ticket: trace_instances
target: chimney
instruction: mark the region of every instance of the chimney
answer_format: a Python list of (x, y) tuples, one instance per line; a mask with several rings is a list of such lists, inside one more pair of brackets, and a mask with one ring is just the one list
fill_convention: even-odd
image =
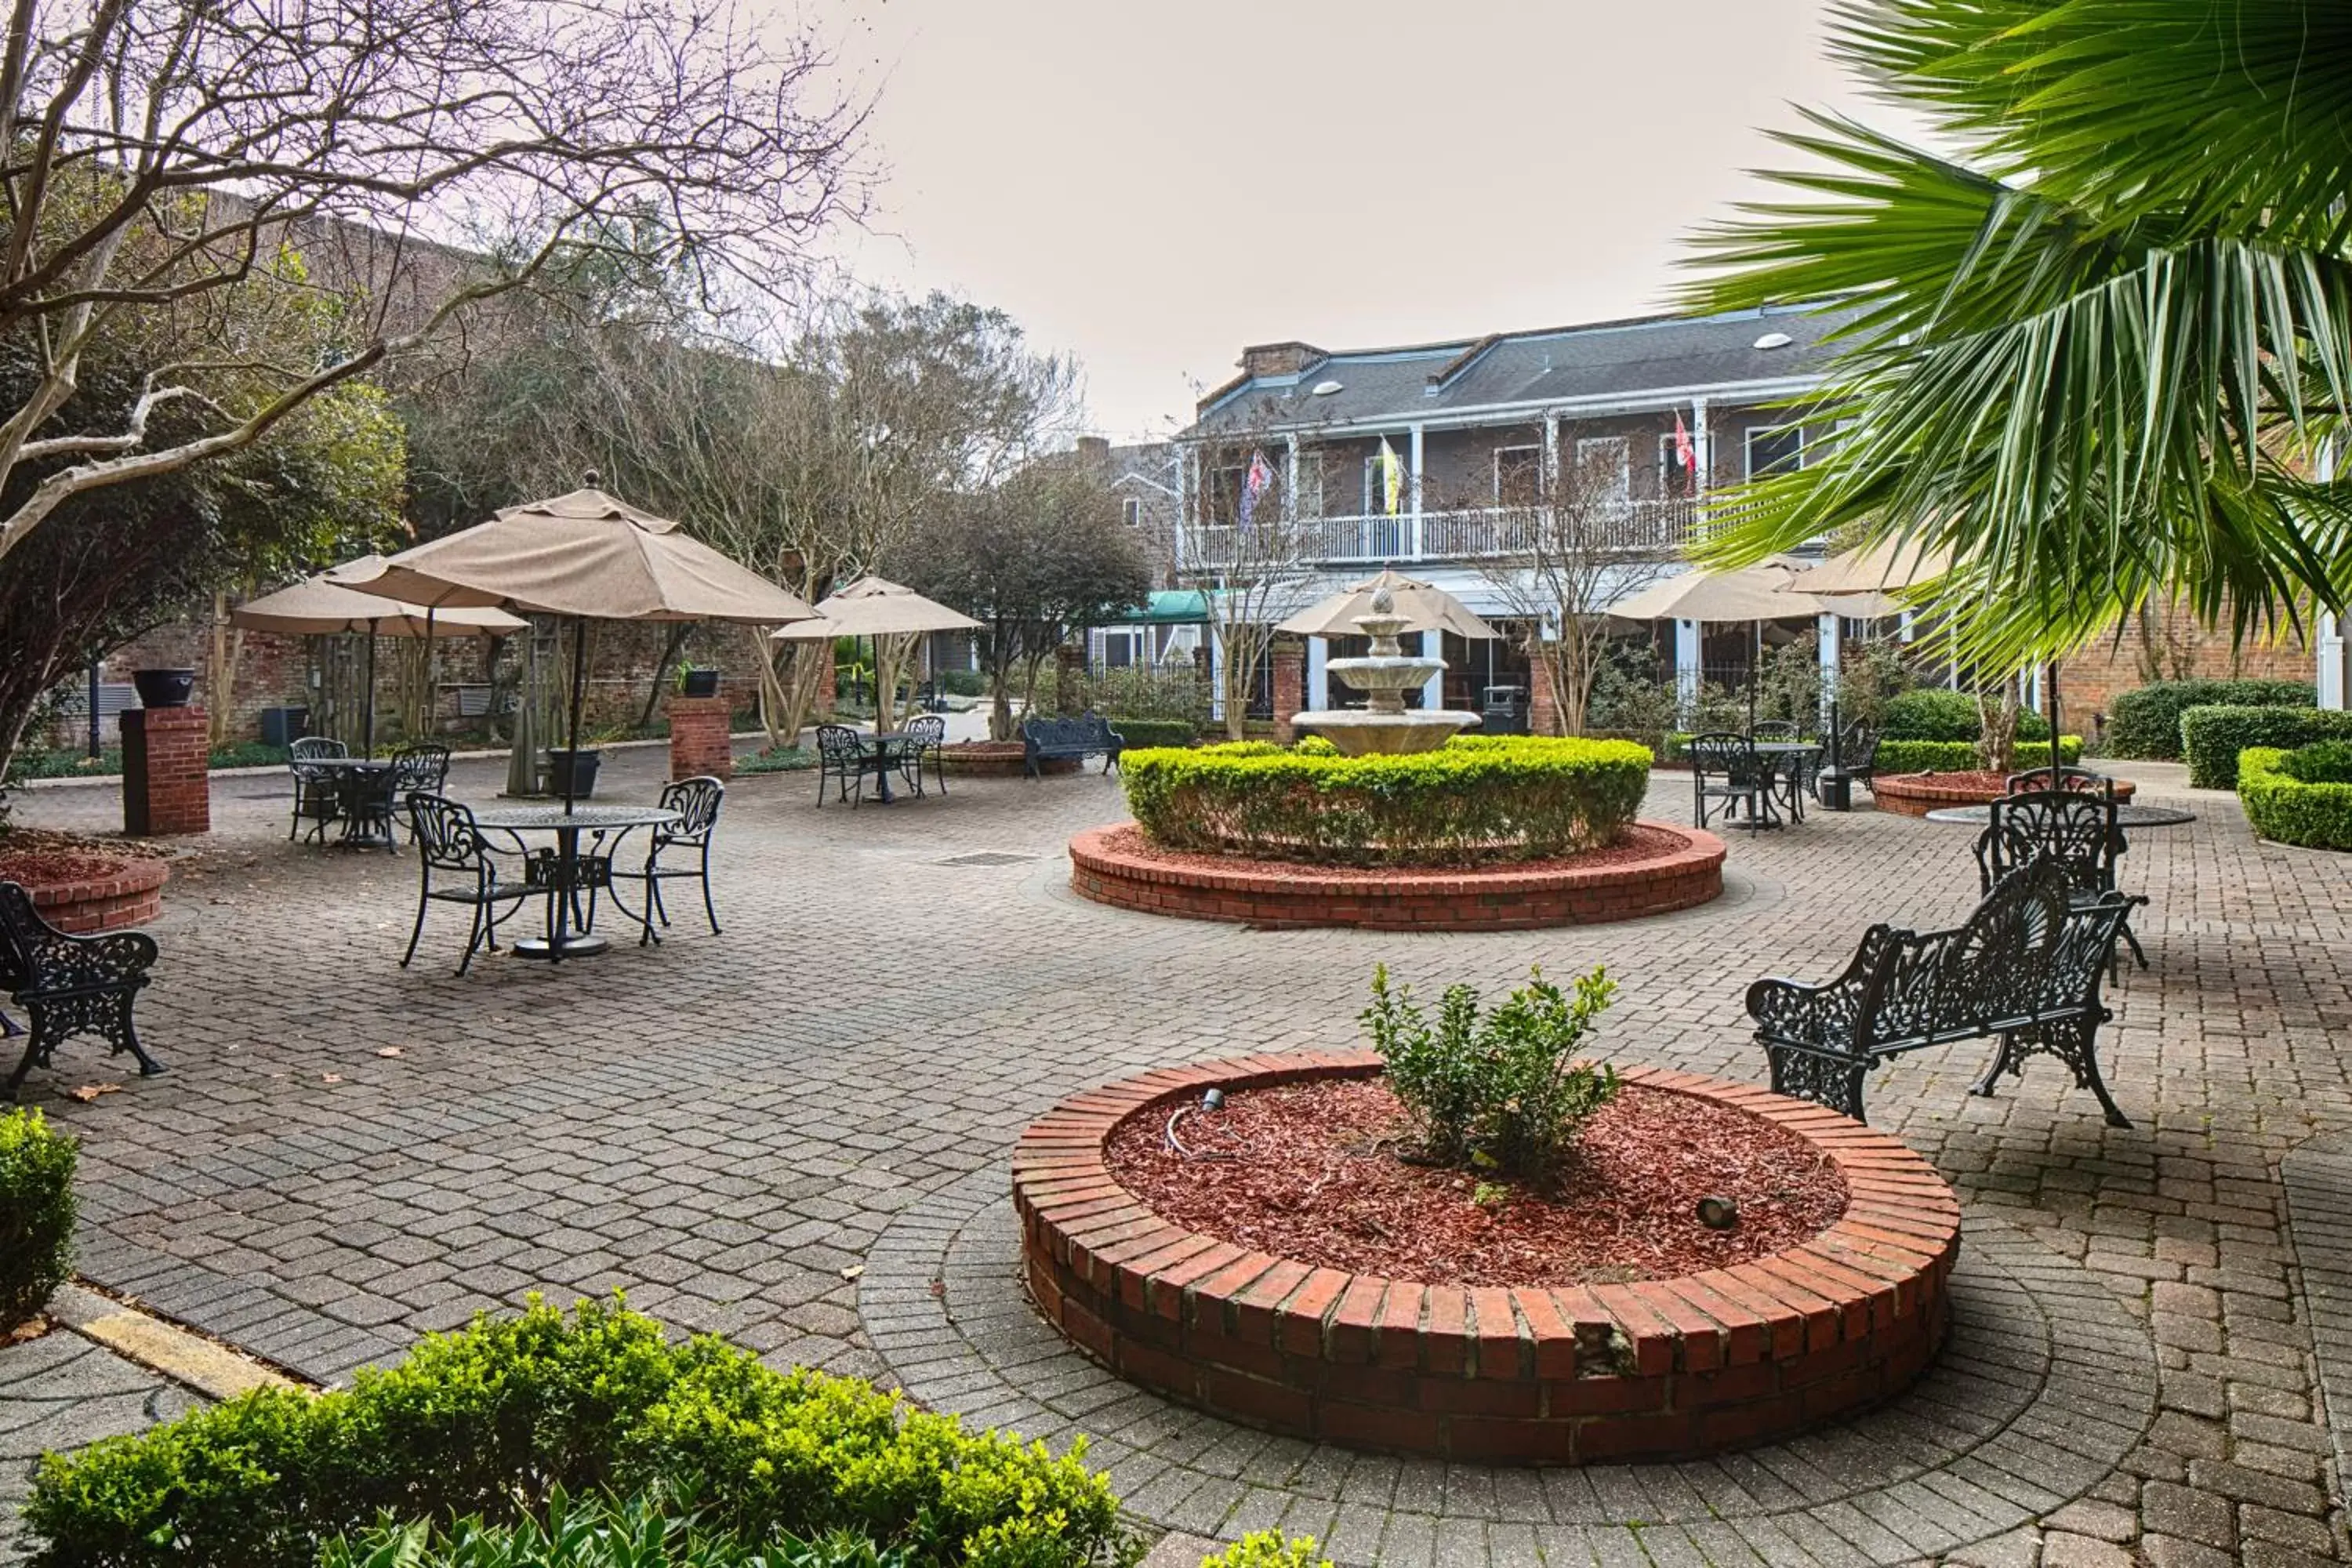
[(1288, 342), (1244, 347), (1239, 366), (1247, 376), (1297, 375), (1310, 364), (1325, 357), (1323, 351), (1304, 342)]
[(1108, 468), (1110, 461), (1111, 445), (1107, 438), (1097, 436), (1080, 436), (1076, 442), (1076, 452), (1080, 460), (1097, 468)]

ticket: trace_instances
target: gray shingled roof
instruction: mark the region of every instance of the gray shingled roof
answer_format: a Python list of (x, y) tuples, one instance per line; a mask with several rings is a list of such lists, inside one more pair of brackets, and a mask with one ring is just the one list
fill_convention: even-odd
[[(1276, 423), (1352, 424), (1383, 420), (1402, 422), (1488, 405), (1623, 396), (1675, 389), (1771, 381), (1818, 374), (1830, 356), (1821, 341), (1846, 317), (1845, 311), (1777, 307), (1699, 318), (1670, 316), (1501, 335), (1432, 392), (1427, 379), (1461, 359), (1480, 339), (1405, 348), (1328, 353), (1297, 377), (1261, 378), (1230, 387), (1201, 418), (1201, 426), (1212, 427), (1265, 415)], [(1790, 342), (1769, 351), (1754, 346), (1767, 333), (1786, 333)], [(1341, 391), (1316, 397), (1310, 389), (1326, 381), (1339, 383)]]

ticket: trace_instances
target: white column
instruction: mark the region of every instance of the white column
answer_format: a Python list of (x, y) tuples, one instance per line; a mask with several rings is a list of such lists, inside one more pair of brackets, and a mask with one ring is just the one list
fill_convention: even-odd
[(1174, 568), (1180, 573), (1184, 569), (1187, 555), (1186, 539), (1192, 489), (1189, 480), (1195, 459), (1193, 453), (1181, 452), (1175, 464), (1177, 487), (1172, 552)]
[(1823, 613), (1819, 617), (1819, 662), (1821, 685), (1820, 704), (1823, 724), (1827, 724), (1837, 690), (1841, 664), (1842, 617), (1834, 613)]
[(1541, 510), (1548, 532), (1552, 521), (1553, 509), (1558, 505), (1558, 491), (1564, 480), (1560, 467), (1559, 444), (1560, 420), (1558, 413), (1547, 413), (1544, 423)]
[(1420, 424), (1410, 426), (1409, 512), (1408, 558), (1418, 561), (1423, 555), (1423, 470), (1424, 430)]
[[(1444, 671), (1442, 668), (1431, 675), (1423, 689), (1423, 705), (1425, 710), (1435, 710), (1444, 708)], [(1424, 658), (1440, 658), (1443, 654), (1443, 632), (1433, 630), (1421, 633), (1421, 652)]]
[(1696, 710), (1702, 679), (1702, 654), (1703, 626), (1700, 621), (1678, 618), (1675, 623), (1675, 662), (1678, 721), (1687, 727)]
[(2342, 710), (2352, 706), (2352, 643), (2347, 643), (2345, 626), (2336, 615), (2324, 613), (2319, 616), (2316, 630), (2316, 676), (2317, 703), (2322, 709)]
[(1697, 468), (1693, 485), (1695, 496), (1704, 496), (1711, 487), (1713, 458), (1711, 432), (1708, 421), (1708, 404), (1706, 396), (1695, 396), (1692, 401), (1692, 438)]
[(1203, 634), (1210, 649), (1209, 674), (1212, 697), (1212, 719), (1221, 722), (1224, 720), (1224, 685), (1223, 675), (1224, 639), (1213, 634), (1213, 627), (1203, 627)]
[(1296, 433), (1287, 436), (1286, 471), (1285, 481), (1285, 499), (1283, 515), (1295, 521), (1302, 516), (1298, 504), (1298, 479), (1300, 461), (1300, 440)]
[(1323, 637), (1307, 637), (1304, 679), (1304, 699), (1308, 709), (1315, 710), (1327, 710), (1331, 707), (1328, 668), (1328, 642)]

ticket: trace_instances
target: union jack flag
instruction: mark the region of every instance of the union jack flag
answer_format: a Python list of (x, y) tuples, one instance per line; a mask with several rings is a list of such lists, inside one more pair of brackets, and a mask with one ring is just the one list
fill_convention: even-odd
[(1254, 453), (1244, 481), (1239, 505), (1239, 525), (1244, 528), (1251, 527), (1257, 499), (1273, 485), (1275, 475), (1263, 452), (1259, 451)]

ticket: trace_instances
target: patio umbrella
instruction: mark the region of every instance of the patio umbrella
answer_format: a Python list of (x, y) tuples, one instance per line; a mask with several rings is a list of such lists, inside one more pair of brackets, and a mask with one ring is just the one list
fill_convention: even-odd
[(1371, 599), (1383, 589), (1391, 594), (1395, 614), (1405, 618), (1404, 632), (1443, 631), (1473, 640), (1496, 639), (1501, 635), (1453, 595), (1431, 584), (1386, 569), (1375, 576), (1327, 598), (1279, 623), (1276, 630), (1295, 635), (1328, 637), (1360, 636), (1356, 619), (1372, 614)]
[(382, 570), (383, 557), (370, 555), (238, 605), (228, 616), (232, 626), (290, 636), (366, 634), (368, 642), (364, 731), (366, 754), (372, 757), (375, 696), (375, 638), (382, 633), (428, 639), (441, 636), (502, 635), (524, 628), (525, 621), (493, 607), (440, 611), (344, 585), (334, 574), (372, 574)]
[(1753, 731), (1757, 694), (1757, 664), (1760, 661), (1763, 622), (1796, 616), (1815, 616), (1822, 611), (1820, 604), (1790, 584), (1794, 568), (1780, 562), (1769, 562), (1738, 571), (1717, 574), (1692, 571), (1654, 584), (1609, 607), (1608, 616), (1632, 621), (1689, 620), (1703, 624), (1752, 622), (1757, 647), (1748, 681), (1749, 729)]
[(815, 618), (794, 623), (772, 633), (773, 639), (793, 641), (829, 641), (841, 636), (874, 639), (876, 669), (876, 730), (882, 730), (883, 691), (891, 690), (895, 700), (897, 658), (895, 655), (886, 681), (880, 653), (881, 637), (910, 637), (938, 631), (981, 629), (980, 622), (902, 585), (870, 574), (829, 595), (815, 605)]

